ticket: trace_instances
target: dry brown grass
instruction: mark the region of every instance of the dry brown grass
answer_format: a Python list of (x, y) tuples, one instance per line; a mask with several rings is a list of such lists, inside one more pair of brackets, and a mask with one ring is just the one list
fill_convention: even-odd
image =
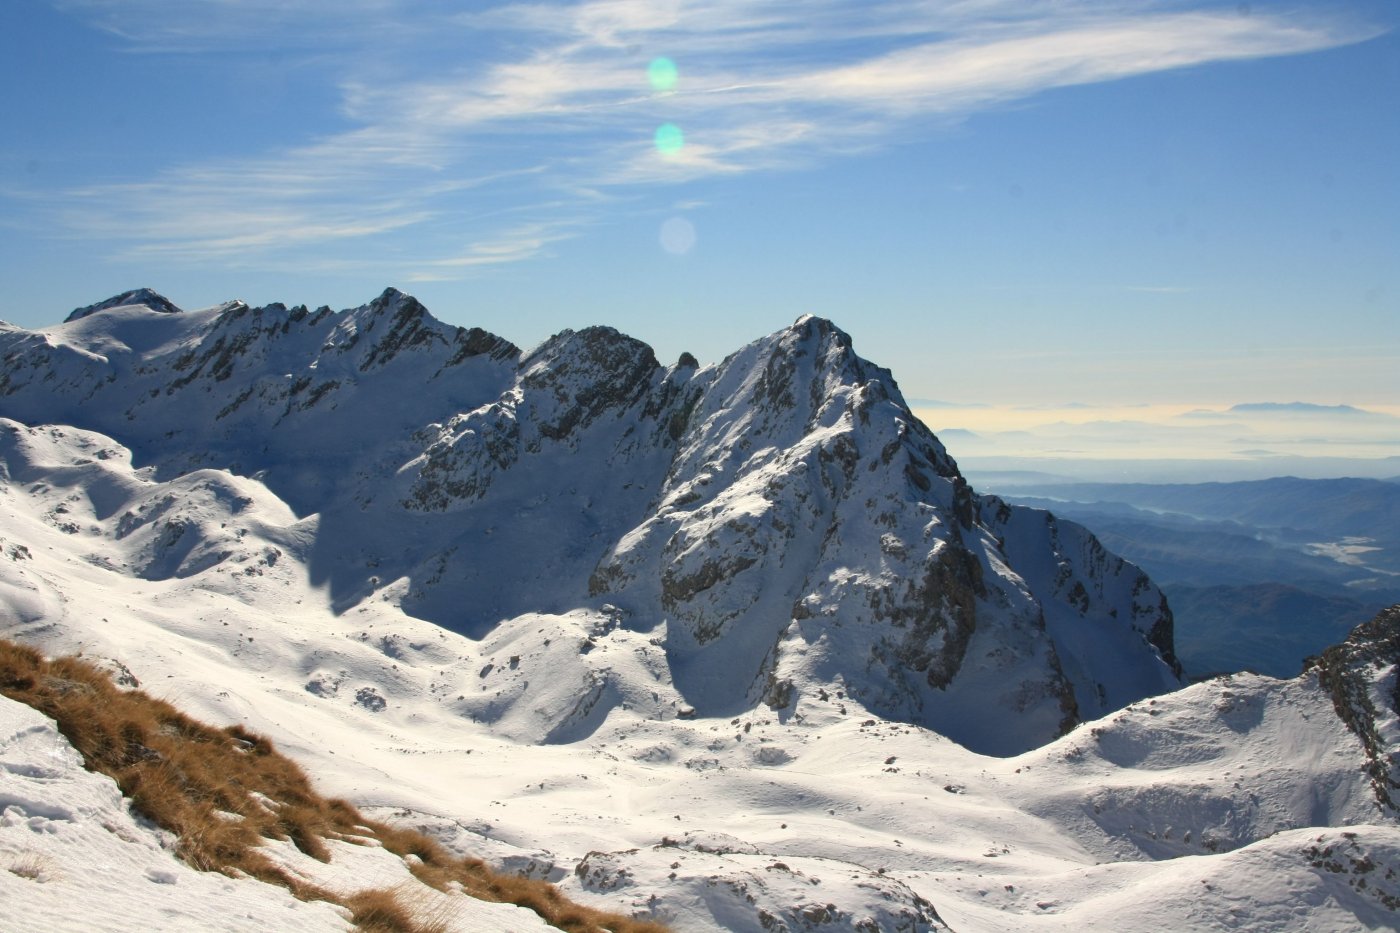
[(77, 658), (61, 658), (50, 662), (28, 647), (0, 641), (0, 691), (51, 716), (91, 769), (111, 776), (139, 813), (177, 835), (179, 856), (198, 870), (239, 871), (260, 879), (290, 886), (292, 881), (258, 850), (265, 838), (290, 839), (304, 854), (326, 861), (325, 834), (341, 829), (342, 811), (315, 793), (303, 769), (277, 752), (269, 741), (238, 728), (216, 729), (184, 715), (169, 704), (139, 691), (125, 692), (116, 688), (105, 673)]
[(364, 933), (445, 933), (448, 929), (447, 921), (427, 913), (411, 904), (413, 893), (400, 887), (371, 889), (356, 893), (345, 900), (345, 906), (351, 910), (353, 923)]
[(416, 858), (408, 861), (411, 872), (422, 882), (441, 891), (450, 891), (454, 882), (466, 893), (479, 899), (519, 905), (530, 909), (554, 927), (574, 933), (665, 933), (666, 928), (660, 924), (580, 905), (567, 899), (555, 886), (545, 881), (497, 873), (480, 860), (453, 856), (434, 839), (414, 830), (370, 821), (366, 825), (373, 828), (384, 847), (403, 857), (413, 854)]
[(9, 872), (19, 877), (41, 883), (51, 880), (53, 873), (49, 866), (47, 859), (35, 853), (26, 853), (13, 856), (9, 859), (5, 867)]
[(417, 880), (441, 891), (452, 891), (454, 882), (472, 897), (528, 907), (550, 924), (569, 933), (664, 933), (664, 926), (574, 904), (548, 882), (498, 874), (478, 860), (454, 857), (432, 838), (418, 831), (367, 820), (348, 802), (318, 796), (302, 768), (276, 751), (270, 740), (234, 726), (221, 729), (203, 724), (144, 692), (118, 690), (106, 673), (78, 658), (47, 660), (34, 649), (0, 639), (0, 692), (49, 715), (84, 758), (87, 769), (111, 776), (138, 812), (178, 837), (178, 854), (196, 869), (246, 875), (289, 888), (298, 898), (335, 901), (350, 909), (357, 928), (374, 933), (438, 933), (448, 925), (443, 919), (419, 916), (408, 889), (374, 889), (340, 899), (287, 874), (260, 851), (264, 838), (290, 840), (302, 853), (324, 862), (331, 858), (325, 840), (362, 838), (367, 830), (388, 850), (404, 858)]

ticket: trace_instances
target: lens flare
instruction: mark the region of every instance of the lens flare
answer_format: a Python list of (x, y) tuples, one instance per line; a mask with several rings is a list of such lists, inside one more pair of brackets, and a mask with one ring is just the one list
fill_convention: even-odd
[(647, 70), (649, 81), (654, 91), (662, 93), (668, 92), (674, 89), (678, 81), (678, 70), (673, 61), (665, 57), (658, 57), (651, 61)]
[(682, 217), (672, 217), (661, 225), (659, 238), (662, 248), (670, 254), (679, 256), (687, 254), (695, 245), (697, 237), (695, 228), (690, 221)]
[(665, 123), (658, 127), (654, 135), (654, 144), (657, 151), (664, 156), (671, 157), (679, 154), (684, 145), (684, 136), (680, 128), (672, 123)]

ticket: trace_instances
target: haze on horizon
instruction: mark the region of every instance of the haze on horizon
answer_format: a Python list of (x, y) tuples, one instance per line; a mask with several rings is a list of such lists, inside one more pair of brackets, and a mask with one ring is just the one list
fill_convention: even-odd
[(1256, 479), (1285, 475), (1313, 478), (1348, 476), (1377, 479), (1400, 479), (1400, 407), (1362, 409), (1353, 407), (1283, 404), (1199, 407), (1174, 405), (1021, 405), (961, 404), (915, 398), (910, 407), (937, 434), (972, 480), (991, 490), (1051, 476), (1090, 482), (1211, 482)]
[[(1394, 456), (1396, 432), (1384, 419), (1333, 434), (1253, 426), (1232, 436), (1180, 421), (1182, 411), (1256, 401), (1344, 404), (1400, 415), (1400, 120), (1400, 10), (1379, 0), (1245, 4), (1190, 0), (1073, 0), (1046, 11), (1005, 0), (978, 3), (826, 0), (794, 7), (765, 0), (484, 3), (456, 13), (414, 0), (278, 3), (267, 0), (30, 0), (0, 9), (6, 140), (0, 147), (1, 318), (29, 328), (57, 323), (70, 309), (143, 284), (192, 309), (231, 298), (352, 307), (392, 284), (416, 295), (443, 321), (484, 327), (526, 347), (561, 329), (605, 322), (650, 343), (665, 362), (688, 350), (707, 363), (807, 312), (831, 318), (853, 335), (858, 353), (891, 369), (909, 397), (963, 402), (957, 419), (936, 408), (927, 423), (982, 435), (953, 451), (1016, 452), (1016, 429), (1082, 457), (1114, 443), (1078, 422), (1150, 423), (1134, 454)], [(1064, 414), (1016, 422), (1015, 408), (1070, 406)]]

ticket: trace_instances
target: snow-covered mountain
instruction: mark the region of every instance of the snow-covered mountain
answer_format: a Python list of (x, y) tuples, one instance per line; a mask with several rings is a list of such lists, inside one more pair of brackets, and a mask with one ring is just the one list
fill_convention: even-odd
[[(377, 598), (473, 639), (488, 637), (525, 613), (586, 613), (606, 632), (626, 632), (657, 673), (634, 678), (587, 659), (561, 629), (559, 649), (518, 661), (527, 679), (543, 664), (551, 681), (572, 680), (573, 705), (553, 710), (521, 737), (560, 741), (590, 732), (621, 702), (656, 716), (739, 714), (763, 703), (790, 716), (804, 697), (850, 695), (881, 716), (926, 726), (978, 750), (1006, 755), (1044, 743), (1076, 724), (1175, 686), (1170, 614), (1159, 591), (1135, 568), (1107, 554), (1083, 528), (974, 494), (940, 443), (908, 411), (890, 374), (854, 355), (849, 338), (827, 321), (807, 317), (707, 368), (688, 358), (664, 368), (642, 343), (601, 326), (557, 335), (527, 355), (495, 335), (441, 325), (415, 299), (391, 289), (366, 306), (339, 313), (229, 304), (185, 315), (150, 290), (137, 290), (74, 312), (64, 324), (44, 331), (0, 333), (0, 415), (24, 425), (64, 424), (112, 437), (161, 485), (137, 493), (124, 457), (91, 465), (94, 481), (132, 490), (100, 515), (97, 538), (141, 543), (124, 568), (147, 579), (204, 572), (252, 548), (296, 550), (339, 613)], [(216, 503), (271, 496), (294, 512), (278, 533), (254, 534), (205, 517)], [(513, 705), (539, 706), (542, 697), (524, 689), (471, 714), (500, 720)], [(11, 423), (12, 473), (27, 470), (35, 442)]]
[(1400, 892), (1400, 837), (1394, 805), (1396, 622), (1384, 620), (1292, 682), (1243, 675), (1179, 690), (1166, 601), (1141, 571), (1106, 552), (1084, 528), (971, 491), (940, 442), (908, 412), (889, 373), (855, 356), (848, 337), (828, 322), (807, 317), (711, 366), (659, 364), (648, 347), (605, 327), (562, 333), (526, 354), (500, 337), (437, 323), (414, 299), (394, 291), (345, 312), (239, 304), (183, 313), (146, 291), (99, 303), (42, 332), (0, 327), (0, 635), (108, 660), (205, 720), (246, 722), (304, 760), (328, 792), (430, 828), (449, 844), (561, 882), (570, 893), (697, 930), (853, 930), (1214, 929), (1235, 910), (1244, 929), (1327, 929), (1390, 925)]

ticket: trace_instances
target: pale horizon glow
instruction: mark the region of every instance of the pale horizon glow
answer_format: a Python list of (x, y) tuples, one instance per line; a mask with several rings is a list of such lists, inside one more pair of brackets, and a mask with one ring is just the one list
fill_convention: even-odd
[(976, 478), (977, 473), (1028, 470), (1063, 475), (1077, 480), (1174, 481), (1217, 481), (1284, 475), (1317, 477), (1343, 475), (1383, 479), (1400, 479), (1400, 405), (1355, 406), (1356, 411), (1286, 411), (1230, 410), (1231, 406), (1138, 405), (1130, 406), (1017, 406), (940, 403), (934, 406), (915, 400), (910, 409), (937, 435), (957, 461)]
[[(1000, 405), (977, 403), (940, 402), (936, 405), (921, 404), (921, 400), (915, 399), (909, 402), (912, 411), (928, 424), (946, 424), (971, 430), (994, 431), (1030, 430), (1052, 424), (1081, 425), (1099, 422), (1117, 422), (1140, 421), (1152, 423), (1181, 422), (1194, 413), (1209, 413), (1215, 416), (1215, 423), (1248, 421), (1249, 415), (1229, 414), (1228, 409), (1237, 402), (1207, 405), (1161, 404), (1111, 405), (1066, 404), (1026, 405)], [(1353, 405), (1364, 412), (1395, 418), (1400, 425), (1400, 405), (1378, 403)]]

